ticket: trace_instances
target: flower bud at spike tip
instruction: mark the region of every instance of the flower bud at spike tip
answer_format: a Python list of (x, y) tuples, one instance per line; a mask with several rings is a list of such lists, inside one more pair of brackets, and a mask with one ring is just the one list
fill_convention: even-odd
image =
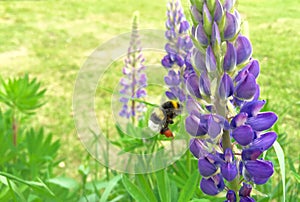
[(203, 5), (203, 25), (205, 32), (209, 35), (211, 35), (212, 22), (212, 18), (209, 10), (205, 2)]
[(216, 2), (214, 14), (214, 19), (216, 22), (220, 22), (221, 18), (222, 20), (223, 12), (224, 14), (223, 8), (221, 4), (220, 0), (216, 0)]

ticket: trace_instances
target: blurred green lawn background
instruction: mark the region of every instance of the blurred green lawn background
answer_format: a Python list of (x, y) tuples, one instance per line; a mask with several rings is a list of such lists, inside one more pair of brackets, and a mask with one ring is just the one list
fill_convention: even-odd
[[(65, 167), (61, 168), (61, 172), (67, 171), (72, 176), (74, 166), (78, 167), (85, 151), (78, 140), (72, 116), (72, 93), (78, 71), (85, 60), (97, 46), (122, 33), (130, 32), (132, 13), (136, 10), (140, 10), (140, 29), (148, 28), (163, 29), (165, 24), (166, 1), (156, 0), (110, 0), (63, 1), (43, 0), (41, 1), (0, 1), (0, 75), (5, 78), (12, 76), (22, 75), (26, 72), (38, 78), (47, 89), (47, 103), (36, 116), (36, 124), (45, 126), (56, 138), (61, 139), (62, 147), (60, 154), (65, 160)], [(279, 115), (278, 123), (280, 131), (287, 133), (287, 144), (283, 145), (286, 154), (294, 159), (296, 165), (299, 156), (300, 124), (300, 24), (300, 2), (293, 0), (239, 0), (238, 9), (244, 19), (248, 20), (250, 37), (254, 52), (253, 56), (259, 60), (261, 65), (261, 73), (258, 81), (261, 87), (261, 99), (268, 99), (268, 106)], [(103, 105), (109, 103), (110, 97), (104, 93), (102, 97)], [(182, 2), (188, 14), (188, 1), (182, 1)]]

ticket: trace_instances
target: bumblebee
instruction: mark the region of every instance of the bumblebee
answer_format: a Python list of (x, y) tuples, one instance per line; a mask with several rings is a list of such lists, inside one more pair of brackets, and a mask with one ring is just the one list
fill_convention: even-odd
[(174, 123), (173, 119), (181, 113), (182, 109), (182, 105), (178, 104), (180, 103), (176, 101), (167, 101), (161, 105), (161, 107), (155, 109), (151, 115), (151, 116), (149, 120), (148, 125), (151, 130), (155, 132), (160, 132), (160, 134), (164, 135), (169, 138), (169, 137), (173, 137), (173, 133), (172, 132), (169, 128), (169, 124), (173, 124)]

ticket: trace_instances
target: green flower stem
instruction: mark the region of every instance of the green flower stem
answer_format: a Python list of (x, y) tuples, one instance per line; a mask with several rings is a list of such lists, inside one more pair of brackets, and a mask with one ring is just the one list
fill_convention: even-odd
[[(219, 100), (218, 96), (215, 102), (216, 109), (216, 113), (224, 117), (226, 117), (226, 105), (224, 100), (220, 99)], [(230, 135), (228, 130), (223, 130), (222, 139), (222, 143), (223, 151), (224, 153), (226, 149), (229, 148), (232, 150), (232, 144), (230, 139)], [(233, 181), (229, 182), (229, 187), (230, 189), (236, 191), (234, 192), (238, 192), (239, 188), (239, 175), (237, 175), (235, 179)]]

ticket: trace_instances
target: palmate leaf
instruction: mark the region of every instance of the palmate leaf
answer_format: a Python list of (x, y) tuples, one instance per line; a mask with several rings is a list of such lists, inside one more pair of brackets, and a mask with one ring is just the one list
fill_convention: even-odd
[[(43, 193), (43, 194), (51, 197), (55, 197), (55, 195), (43, 181), (39, 180), (39, 182), (33, 181), (24, 180), (9, 173), (3, 172), (0, 171), (0, 177), (2, 176), (6, 178), (7, 180), (11, 182), (12, 181), (20, 183), (28, 186), (38, 192)], [(9, 186), (9, 183), (4, 183), (4, 184)], [(1, 183), (5, 182), (2, 180), (0, 180)], [(19, 195), (17, 192), (16, 193)], [(2, 177), (1, 179), (3, 179)]]
[(0, 80), (0, 101), (12, 108), (17, 109), (22, 112), (27, 114), (31, 114), (38, 108), (45, 104), (46, 103), (42, 101), (42, 99), (46, 91), (45, 89), (40, 89), (41, 84), (35, 79), (30, 80), (27, 74), (26, 73), (23, 77), (15, 78), (11, 78), (6, 81), (4, 81), (1, 77)]

